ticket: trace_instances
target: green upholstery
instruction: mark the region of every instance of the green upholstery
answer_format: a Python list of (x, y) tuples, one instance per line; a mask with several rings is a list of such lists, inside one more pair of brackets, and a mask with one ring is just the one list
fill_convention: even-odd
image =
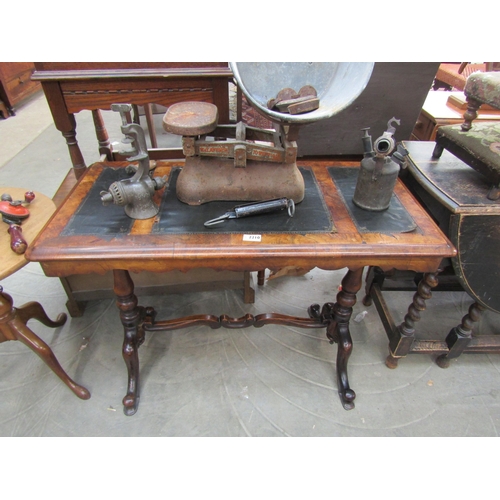
[(471, 130), (465, 132), (461, 130), (461, 125), (444, 126), (440, 128), (438, 133), (454, 143), (457, 147), (461, 147), (471, 155), (484, 163), (493, 174), (496, 173), (500, 175), (500, 121), (495, 122), (483, 122), (474, 124)]
[(466, 97), (472, 98), (484, 104), (487, 104), (496, 108), (500, 109), (500, 72), (487, 72), (485, 73), (474, 73), (468, 77), (464, 90)]
[(467, 98), (468, 108), (464, 115), (464, 124), (443, 126), (438, 129), (433, 157), (439, 159), (444, 148), (451, 152), (465, 163), (485, 176), (492, 185), (488, 198), (496, 200), (500, 198), (500, 121), (484, 122), (472, 122), (477, 116), (477, 109), (482, 104), (487, 104), (496, 108), (500, 109), (500, 72), (487, 72), (483, 73), (474, 73), (468, 77), (464, 91)]

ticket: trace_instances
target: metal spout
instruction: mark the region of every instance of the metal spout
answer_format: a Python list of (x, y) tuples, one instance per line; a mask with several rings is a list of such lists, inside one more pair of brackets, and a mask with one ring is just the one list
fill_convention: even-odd
[(361, 129), (364, 133), (362, 140), (364, 152), (364, 158), (373, 157), (375, 154), (373, 147), (372, 139), (368, 132), (371, 129), (368, 127), (366, 128)]

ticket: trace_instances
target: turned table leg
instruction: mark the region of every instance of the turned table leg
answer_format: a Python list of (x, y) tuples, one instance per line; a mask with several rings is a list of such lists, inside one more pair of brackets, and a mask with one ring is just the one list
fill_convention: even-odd
[(129, 416), (136, 413), (139, 403), (139, 361), (138, 350), (144, 339), (145, 331), (170, 331), (195, 325), (203, 324), (214, 329), (222, 327), (231, 328), (261, 327), (267, 324), (276, 324), (291, 325), (301, 328), (326, 328), (327, 337), (331, 343), (338, 343), (337, 360), (337, 375), (340, 399), (346, 411), (354, 408), (355, 393), (349, 386), (347, 371), (348, 360), (352, 351), (352, 341), (349, 329), (349, 323), (356, 300), (356, 294), (362, 286), (363, 267), (355, 270), (349, 270), (342, 281), (342, 289), (337, 295), (335, 303), (326, 303), (320, 312), (320, 305), (314, 304), (309, 307), (309, 319), (270, 313), (255, 316), (248, 314), (240, 318), (232, 318), (226, 315), (218, 317), (213, 315), (196, 315), (161, 321), (155, 321), (155, 310), (138, 306), (138, 300), (134, 293), (134, 284), (127, 270), (114, 270), (114, 291), (116, 295), (121, 321), (124, 328), (124, 340), (122, 352), (128, 372), (128, 384), (127, 393), (123, 399), (124, 413)]
[(50, 347), (25, 325), (29, 319), (36, 319), (49, 327), (55, 328), (63, 325), (66, 321), (66, 314), (60, 314), (55, 322), (49, 318), (40, 304), (36, 302), (30, 302), (19, 308), (13, 307), (13, 301), (10, 295), (3, 292), (0, 286), (0, 343), (11, 340), (18, 340), (35, 352), (75, 395), (81, 399), (90, 399), (90, 392), (85, 388), (75, 383), (67, 374), (61, 366)]
[[(354, 408), (355, 392), (350, 388), (348, 379), (347, 368), (348, 360), (352, 351), (352, 341), (349, 328), (349, 323), (356, 300), (356, 295), (362, 285), (363, 268), (355, 270), (349, 270), (343, 279), (341, 285), (341, 289), (336, 298), (336, 303), (330, 306), (331, 313), (325, 315), (330, 318), (327, 327), (327, 337), (331, 343), (338, 343), (337, 360), (337, 375), (339, 395), (344, 409), (349, 410)], [(327, 305), (326, 303), (323, 310)]]
[(149, 308), (147, 309), (138, 306), (138, 300), (134, 293), (134, 285), (129, 273), (125, 270), (114, 270), (114, 292), (117, 299), (116, 303), (120, 311), (120, 317), (124, 330), (124, 340), (122, 349), (122, 353), (128, 372), (128, 382), (127, 393), (123, 399), (124, 413), (128, 416), (135, 414), (138, 408), (140, 394), (139, 371), (139, 360), (138, 351), (139, 347), (144, 341), (144, 331), (142, 327), (145, 319), (148, 314), (152, 315), (153, 311)]
[(475, 323), (479, 321), (481, 314), (485, 309), (483, 306), (478, 303), (473, 303), (469, 308), (468, 312), (462, 319), (461, 324), (451, 329), (451, 330), (446, 338), (446, 343), (450, 352), (441, 355), (436, 359), (436, 363), (442, 368), (448, 368), (450, 360), (459, 357), (464, 351), (466, 347), (470, 344), (472, 336), (472, 331)]
[(97, 110), (92, 110), (92, 114), (95, 128), (96, 136), (98, 140), (99, 146), (99, 153), (102, 155), (106, 155), (106, 160), (112, 161), (112, 151), (109, 138), (101, 112), (98, 108)]
[(65, 139), (73, 167), (75, 176), (78, 180), (86, 170), (85, 162), (76, 138), (76, 120), (74, 114), (68, 112), (66, 104), (61, 92), (59, 82), (51, 81), (45, 81), (41, 83), (53, 117), (56, 129), (60, 131)]
[(349, 323), (356, 300), (356, 293), (360, 290), (362, 283), (363, 267), (356, 270), (349, 270), (342, 282), (342, 288), (337, 297), (337, 301), (334, 307), (334, 321), (333, 326), (334, 332), (332, 332), (330, 326), (327, 330), (327, 334), (337, 338), (338, 345), (337, 360), (337, 375), (339, 387), (339, 393), (342, 404), (347, 411), (354, 407), (355, 392), (349, 386), (347, 371), (347, 363), (352, 351), (352, 341), (349, 328)]
[(79, 179), (86, 169), (85, 162), (76, 138), (76, 121), (73, 115), (69, 115), (69, 120), (72, 126), (68, 129), (64, 130), (61, 130), (61, 132), (66, 141), (71, 160), (76, 178)]
[(415, 338), (414, 336), (415, 330), (415, 323), (420, 320), (420, 312), (426, 310), (426, 305), (425, 301), (432, 297), (431, 289), (438, 285), (437, 273), (425, 273), (418, 286), (417, 292), (414, 294), (412, 303), (409, 307), (402, 324), (398, 326), (394, 335), (389, 344), (389, 349), (390, 353), (386, 360), (386, 366), (392, 369), (397, 368), (399, 358), (405, 357), (410, 351)]

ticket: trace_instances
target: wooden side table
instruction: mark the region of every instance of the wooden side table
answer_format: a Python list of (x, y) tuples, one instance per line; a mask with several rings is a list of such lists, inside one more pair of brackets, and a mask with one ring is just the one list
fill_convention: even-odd
[[(18, 308), (14, 307), (12, 298), (0, 287), (0, 343), (11, 340), (18, 340), (34, 351), (65, 384), (71, 389), (76, 396), (82, 399), (90, 399), (90, 394), (88, 390), (74, 382), (67, 374), (61, 366), (50, 347), (27, 326), (27, 322), (31, 319), (36, 319), (49, 327), (55, 328), (64, 325), (67, 316), (63, 313), (54, 321), (49, 318), (41, 305), (37, 302), (30, 302)], [(35, 199), (30, 206), (30, 216), (22, 223), (22, 230), (23, 236), (29, 245), (46, 223), (55, 210), (55, 204), (51, 199), (40, 193), (35, 192)], [(2, 254), (0, 269), (0, 280), (10, 276), (28, 263), (24, 254), (15, 254), (10, 247), (10, 237), (7, 231), (7, 225), (3, 223), (0, 227), (0, 247)], [(15, 200), (24, 198), (25, 189), (0, 187), (0, 193), (9, 193)]]
[[(409, 353), (437, 354), (436, 363), (443, 368), (448, 367), (451, 360), (467, 352), (500, 353), (500, 334), (493, 332), (477, 332), (481, 315), (486, 309), (500, 314), (500, 283), (498, 279), (500, 272), (500, 201), (487, 199), (489, 184), (484, 177), (447, 151), (438, 159), (432, 157), (434, 142), (404, 141), (404, 145), (409, 152), (408, 166), (404, 180), (405, 184), (448, 236), (457, 249), (457, 255), (444, 262), (439, 286), (433, 287), (437, 291), (450, 291), (467, 292), (472, 301), (467, 314), (463, 316), (460, 323), (448, 332), (440, 332), (438, 323), (436, 338), (429, 340), (413, 340)], [(382, 292), (416, 290), (415, 273), (387, 272), (371, 268), (367, 278), (365, 305), (375, 304), (390, 340), (396, 335), (397, 327), (388, 318), (388, 309)], [(397, 368), (397, 357), (392, 351), (385, 364), (391, 368)], [(415, 316), (418, 317), (420, 304), (416, 302)]]
[(408, 142), (404, 144), (409, 152), (409, 171), (411, 175), (406, 182), (421, 202), (440, 224), (456, 247), (458, 253), (452, 260), (452, 266), (457, 280), (473, 301), (468, 313), (462, 320), (461, 324), (451, 330), (446, 339), (446, 349), (437, 360), (440, 366), (447, 367), (451, 359), (456, 358), (464, 352), (500, 352), (500, 336), (476, 331), (478, 321), (483, 311), (489, 310), (500, 314), (500, 283), (498, 279), (500, 272), (500, 200), (489, 200), (486, 195), (491, 187), (488, 180), (477, 172), (448, 152), (438, 159), (432, 158), (433, 144)]
[[(103, 207), (99, 197), (102, 179), (108, 182), (126, 166), (125, 162), (100, 162), (89, 167), (74, 189), (27, 252), (28, 260), (40, 262), (47, 276), (65, 277), (69, 274), (113, 272), (115, 294), (124, 330), (123, 357), (128, 370), (128, 387), (123, 402), (125, 414), (132, 415), (137, 411), (139, 402), (139, 348), (149, 331), (169, 331), (200, 324), (213, 328), (240, 328), (270, 324), (292, 325), (301, 328), (324, 328), (331, 343), (337, 343), (337, 375), (340, 399), (345, 409), (354, 408), (355, 392), (350, 388), (347, 373), (347, 363), (352, 350), (349, 322), (365, 266), (375, 265), (385, 269), (410, 269), (434, 275), (443, 258), (455, 255), (454, 247), (399, 181), (396, 186), (392, 206), (386, 213), (359, 213), (351, 202), (357, 176), (357, 164), (326, 161), (298, 162), (306, 182), (306, 195), (291, 219), (284, 213), (226, 221), (221, 226), (206, 228), (202, 222), (224, 213), (219, 205), (187, 206), (178, 201), (175, 192), (175, 178), (184, 162), (158, 161), (155, 176), (169, 176), (169, 187), (155, 192), (155, 202), (161, 203), (159, 215), (152, 219), (134, 221), (124, 216), (122, 206)], [(306, 307), (309, 317), (293, 317), (272, 312), (233, 318), (226, 315), (216, 316), (203, 311), (193, 316), (158, 321), (152, 308), (138, 305), (131, 273), (148, 271), (162, 273), (174, 270), (186, 271), (199, 268), (240, 271), (277, 270), (288, 266), (333, 270), (349, 268), (334, 302)], [(406, 320), (397, 340), (399, 357), (409, 351), (408, 342), (414, 338), (414, 325)]]
[[(228, 64), (223, 62), (161, 63), (116, 63), (94, 62), (79, 63), (65, 62), (36, 62), (33, 80), (41, 83), (57, 128), (66, 140), (75, 174), (77, 178), (82, 174), (86, 166), (77, 141), (75, 114), (83, 110), (92, 110), (100, 153), (105, 155), (108, 160), (116, 159), (100, 111), (109, 108), (114, 103), (127, 103), (138, 105), (160, 104), (166, 106), (183, 101), (204, 101), (216, 104), (219, 111), (219, 123), (229, 123), (229, 93), (228, 84), (232, 74)], [(162, 149), (154, 148), (149, 151), (150, 159), (182, 157), (182, 151), (178, 149)]]

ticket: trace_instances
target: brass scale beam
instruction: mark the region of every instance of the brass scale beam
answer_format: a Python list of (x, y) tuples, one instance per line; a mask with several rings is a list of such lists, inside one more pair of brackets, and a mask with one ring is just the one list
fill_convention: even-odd
[[(246, 160), (265, 161), (290, 164), (296, 162), (297, 152), (297, 146), (295, 141), (291, 141), (286, 138), (293, 132), (293, 126), (280, 126), (280, 130), (267, 130), (246, 126), (242, 121), (235, 125), (220, 125), (210, 134), (216, 140), (206, 140), (205, 136), (200, 136), (200, 140), (190, 136), (182, 136), (183, 152), (186, 156), (207, 156), (229, 158), (234, 158), (236, 167), (246, 167)], [(261, 144), (264, 142), (274, 145)]]

